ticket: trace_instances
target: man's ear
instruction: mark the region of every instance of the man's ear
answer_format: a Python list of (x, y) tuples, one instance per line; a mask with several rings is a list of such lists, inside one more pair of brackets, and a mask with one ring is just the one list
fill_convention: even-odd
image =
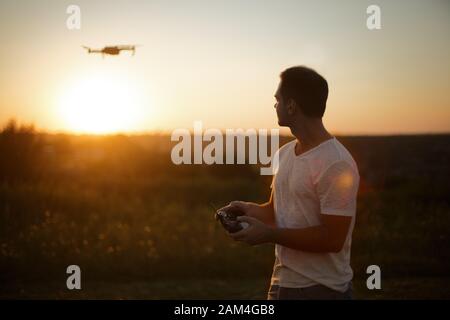
[(294, 114), (296, 110), (296, 103), (293, 99), (289, 99), (288, 102), (287, 107), (287, 111), (289, 115), (294, 115)]

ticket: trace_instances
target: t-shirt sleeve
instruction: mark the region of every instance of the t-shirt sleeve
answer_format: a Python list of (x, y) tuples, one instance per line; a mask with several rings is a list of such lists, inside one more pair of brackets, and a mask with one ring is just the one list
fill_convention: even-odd
[(320, 205), (321, 213), (324, 214), (346, 216), (354, 216), (356, 212), (356, 201), (359, 184), (359, 175), (356, 168), (346, 161), (337, 161), (328, 168), (319, 178), (317, 185), (317, 190), (320, 201)]

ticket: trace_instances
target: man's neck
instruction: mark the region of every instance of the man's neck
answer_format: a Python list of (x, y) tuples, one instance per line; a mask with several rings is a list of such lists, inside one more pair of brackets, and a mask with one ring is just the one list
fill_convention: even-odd
[(327, 140), (334, 138), (326, 129), (323, 124), (321, 119), (311, 119), (311, 121), (304, 123), (300, 126), (294, 126), (290, 128), (293, 135), (296, 137), (297, 141), (296, 153), (299, 154), (307, 151), (317, 146)]

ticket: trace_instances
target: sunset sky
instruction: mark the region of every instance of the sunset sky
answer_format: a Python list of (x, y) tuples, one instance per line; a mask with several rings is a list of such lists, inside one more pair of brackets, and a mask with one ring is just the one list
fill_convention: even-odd
[[(328, 80), (330, 91), (327, 109), (324, 119), (326, 125), (334, 134), (382, 134), (450, 132), (450, 1), (443, 1), (229, 1), (69, 1), (1, 0), (0, 9), (0, 125), (12, 117), (23, 123), (34, 123), (37, 128), (53, 132), (99, 133), (169, 131), (178, 128), (191, 129), (195, 120), (202, 120), (205, 128), (278, 128), (273, 97), (282, 70), (293, 65), (304, 65), (314, 68)], [(97, 48), (117, 44), (138, 44), (135, 57), (127, 51), (115, 56), (88, 55), (81, 45)], [(366, 9), (371, 3), (381, 6), (381, 30), (368, 30), (366, 26)], [(66, 26), (66, 9), (71, 3), (81, 7), (81, 30), (68, 30)]]

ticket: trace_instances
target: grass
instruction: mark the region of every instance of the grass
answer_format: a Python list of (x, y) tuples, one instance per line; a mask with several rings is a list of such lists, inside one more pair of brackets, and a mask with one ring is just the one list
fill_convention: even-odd
[[(90, 281), (82, 284), (82, 289), (70, 291), (62, 283), (49, 282), (36, 282), (31, 285), (27, 284), (17, 284), (13, 287), (4, 288), (0, 299), (58, 299), (137, 299), (141, 300), (154, 299), (265, 299), (268, 286), (268, 278), (243, 278), (237, 277), (233, 279), (185, 279), (181, 280), (163, 279), (152, 281)], [(354, 299), (448, 299), (450, 295), (450, 278), (400, 278), (396, 279), (383, 279), (381, 290), (367, 290), (364, 280), (354, 280), (353, 284), (354, 290)]]

